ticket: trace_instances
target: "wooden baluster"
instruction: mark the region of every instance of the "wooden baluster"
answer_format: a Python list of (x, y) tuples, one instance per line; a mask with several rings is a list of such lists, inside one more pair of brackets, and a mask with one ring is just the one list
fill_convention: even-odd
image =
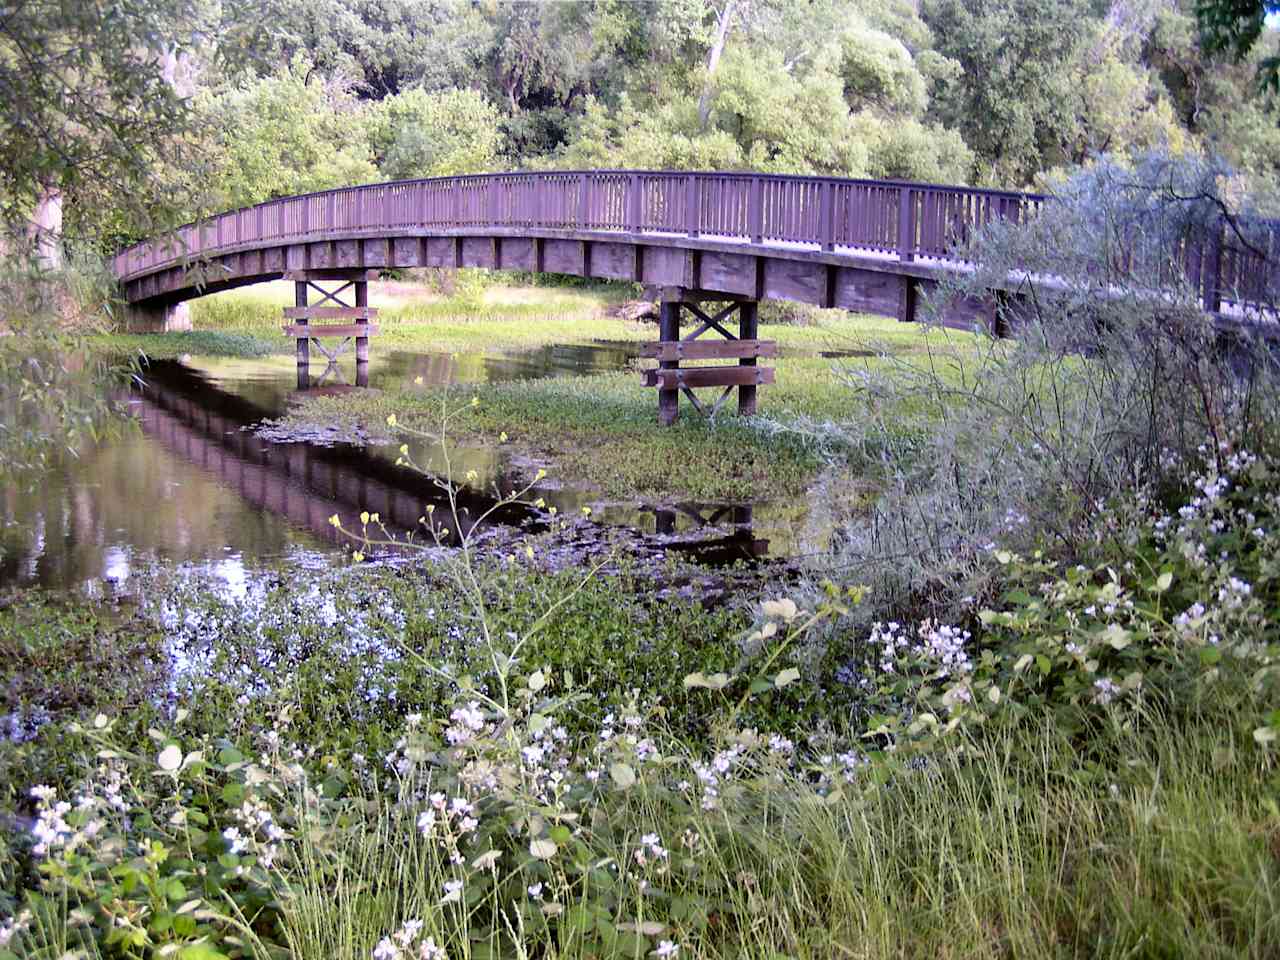
[(900, 261), (911, 261), (915, 259), (916, 213), (916, 190), (910, 187), (899, 186), (898, 244), (897, 249)]
[(831, 181), (825, 181), (822, 185), (822, 202), (819, 234), (823, 249), (830, 251), (835, 249), (835, 224), (836, 184)]
[(763, 243), (764, 223), (763, 198), (763, 184), (760, 176), (753, 176), (750, 182), (748, 204), (748, 230), (752, 244), (759, 244)]
[(700, 184), (699, 177), (695, 174), (688, 174), (686, 181), (685, 214), (685, 226), (688, 237), (695, 238), (699, 237), (700, 201), (699, 192)]

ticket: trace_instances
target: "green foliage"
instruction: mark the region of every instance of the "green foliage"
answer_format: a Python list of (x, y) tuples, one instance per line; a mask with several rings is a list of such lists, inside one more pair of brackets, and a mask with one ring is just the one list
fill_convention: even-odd
[[(1220, 472), (1215, 464), (1189, 478), (1187, 489), (1162, 501), (1143, 489), (1132, 502), (1110, 503), (1103, 535), (1109, 538), (1088, 565), (1062, 566), (1038, 553), (1026, 558), (998, 549), (1000, 596), (978, 615), (972, 652), (950, 655), (950, 638), (932, 624), (921, 625), (918, 639), (903, 643), (878, 626), (870, 642), (882, 666), (891, 666), (881, 691), (896, 711), (875, 724), (876, 734), (899, 737), (898, 748), (936, 743), (959, 728), (1001, 722), (1040, 724), (1049, 716), (1056, 728), (1073, 737), (1086, 737), (1108, 712), (1136, 713), (1152, 702), (1168, 714), (1187, 714), (1241, 695), (1237, 686), (1245, 676), (1257, 697), (1255, 740), (1268, 743), (1269, 715), (1280, 696), (1280, 670), (1275, 666), (1280, 636), (1271, 613), (1280, 601), (1280, 565), (1269, 541), (1280, 507), (1274, 459), (1239, 451)], [(904, 702), (913, 706), (906, 714), (896, 707)]]
[(17, 5), (0, 18), (0, 100), (4, 105), (0, 128), (0, 221), (8, 232), (27, 234), (33, 209), (39, 200), (59, 206), (58, 229), (64, 221), (75, 238), (108, 245), (116, 238), (109, 233), (122, 219), (154, 228), (168, 225), (188, 208), (185, 199), (166, 194), (156, 174), (159, 167), (184, 149), (183, 137), (192, 131), (195, 119), (180, 85), (182, 69), (199, 50), (212, 63), (232, 52), (256, 26), (238, 2), (223, 4), (216, 12), (188, 0), (126, 0), (108, 5), (37, 1)]
[(215, 205), (225, 209), (254, 204), (267, 199), (376, 180), (378, 176), (368, 144), (362, 112), (348, 89), (315, 75), (306, 61), (294, 60), (282, 73), (248, 83), (217, 96), (206, 96), (198, 109), (219, 122), (218, 168), (214, 187), (220, 198)]
[(494, 167), (499, 147), (499, 116), (493, 106), (480, 94), (467, 90), (456, 90), (435, 94), (416, 89), (382, 100), (373, 106), (369, 118), (369, 139), (379, 170), (388, 179), (404, 179), (484, 172)]
[[(1277, 11), (1274, 3), (1263, 0), (1199, 0), (1195, 7), (1202, 44), (1207, 53), (1227, 53), (1239, 61), (1254, 53), (1264, 30), (1268, 15), (1274, 16)], [(1280, 93), (1280, 56), (1272, 54), (1259, 61), (1257, 68), (1258, 85)]]
[(935, 90), (935, 112), (944, 125), (959, 131), (979, 158), (979, 175), (985, 181), (1008, 185), (1024, 184), (1040, 169), (1062, 162), (1061, 135), (1072, 128), (1075, 97), (1070, 66), (1090, 20), (1091, 3), (1085, 0), (929, 0), (923, 12), (938, 42), (938, 51), (961, 66), (955, 80)]
[(923, 113), (927, 102), (925, 79), (917, 69), (909, 52), (902, 42), (889, 34), (866, 27), (851, 27), (842, 36), (838, 71), (844, 83), (845, 95), (853, 108), (872, 107), (888, 113), (915, 117)]

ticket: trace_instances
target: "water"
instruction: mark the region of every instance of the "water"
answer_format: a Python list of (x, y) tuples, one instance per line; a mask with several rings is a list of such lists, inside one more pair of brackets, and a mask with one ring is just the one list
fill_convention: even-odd
[[(296, 376), (291, 357), (255, 360), (187, 359), (152, 365), (147, 389), (118, 396), (134, 415), (132, 428), (59, 464), (33, 489), (0, 489), (0, 584), (83, 590), (92, 595), (127, 593), (140, 572), (154, 565), (180, 563), (200, 567), (236, 591), (255, 562), (281, 560), (303, 565), (322, 564), (351, 544), (329, 524), (335, 513), (353, 530), (362, 511), (378, 512), (395, 538), (414, 532), (423, 540), (422, 516), (447, 517), (449, 504), (433, 478), (395, 466), (396, 450), (391, 446), (270, 442), (254, 433), (254, 424), (281, 413), (296, 391)], [(658, 556), (676, 554), (712, 565), (790, 556), (805, 548), (807, 533), (803, 504), (651, 504), (603, 502), (592, 491), (550, 484), (530, 492), (575, 521), (566, 537), (566, 561), (605, 550), (609, 531), (629, 530), (642, 548)], [(411, 383), (420, 376), (428, 383), (471, 383), (623, 370), (636, 355), (633, 344), (559, 345), (505, 356), (374, 351), (369, 386), (376, 388)], [(459, 493), (460, 517), (436, 526), (447, 542), (494, 505), (493, 490), (508, 493), (523, 474), (503, 447), (463, 447), (452, 451), (452, 476), (475, 470), (479, 481)], [(503, 506), (479, 535), (501, 545), (547, 527), (548, 513), (521, 504)], [(415, 461), (430, 470), (442, 470), (440, 450), (418, 446), (412, 450)], [(345, 389), (332, 373), (318, 389)], [(591, 521), (581, 519), (582, 507), (592, 507)], [(323, 367), (313, 363), (313, 380)]]

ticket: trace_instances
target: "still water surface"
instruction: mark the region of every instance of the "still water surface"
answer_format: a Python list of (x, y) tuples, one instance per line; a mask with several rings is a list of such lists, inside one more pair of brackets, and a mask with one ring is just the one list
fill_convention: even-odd
[[(258, 421), (279, 415), (298, 392), (291, 357), (256, 360), (187, 359), (152, 365), (146, 389), (123, 396), (137, 426), (58, 465), (35, 487), (0, 490), (0, 585), (35, 585), (105, 594), (127, 592), (139, 572), (158, 563), (196, 564), (234, 588), (254, 562), (282, 560), (305, 565), (326, 563), (349, 545), (328, 523), (335, 512), (352, 528), (362, 510), (379, 513), (397, 535), (414, 529), (429, 504), (445, 505), (434, 480), (395, 466), (396, 450), (391, 446), (271, 442), (253, 432)], [(812, 537), (802, 504), (659, 504), (605, 502), (592, 490), (550, 484), (533, 492), (565, 516), (578, 517), (583, 506), (592, 507), (592, 523), (578, 521), (574, 534), (595, 542), (604, 527), (627, 527), (654, 551), (679, 554), (711, 563), (784, 557), (806, 550)], [(556, 345), (516, 354), (490, 356), (389, 351), (372, 359), (369, 386), (374, 389), (410, 384), (418, 377), (431, 384), (478, 383), (624, 370), (637, 355), (634, 344)], [(521, 474), (508, 460), (507, 448), (474, 447), (457, 449), (451, 458), (454, 477), (476, 470), (479, 490), (510, 490)], [(509, 505), (494, 518), (505, 530), (523, 532), (545, 529), (545, 512)], [(467, 491), (462, 502), (474, 517), (493, 504), (483, 493)], [(440, 470), (440, 450), (416, 448), (415, 462)], [(331, 373), (318, 389), (345, 389)], [(323, 367), (313, 363), (313, 381)]]

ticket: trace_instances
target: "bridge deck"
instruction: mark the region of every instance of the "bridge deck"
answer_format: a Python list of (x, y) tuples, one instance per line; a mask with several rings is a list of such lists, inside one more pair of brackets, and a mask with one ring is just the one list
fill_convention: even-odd
[[(914, 299), (913, 280), (930, 284), (949, 271), (969, 269), (953, 252), (986, 223), (999, 219), (1019, 222), (1035, 216), (1049, 199), (1041, 195), (929, 184), (744, 173), (684, 173), (653, 171), (548, 172), (482, 175), (375, 184), (274, 200), (183, 227), (169, 240), (136, 245), (117, 256), (114, 268), (131, 303), (176, 302), (214, 290), (277, 277), (296, 270), (378, 268), (397, 266), (493, 266), (680, 285), (740, 296), (766, 296), (901, 315)], [(1275, 255), (1280, 249), (1280, 227), (1272, 226), (1265, 250), (1250, 250), (1234, 243), (1220, 226), (1169, 251), (1207, 311), (1251, 322), (1270, 309)]]

